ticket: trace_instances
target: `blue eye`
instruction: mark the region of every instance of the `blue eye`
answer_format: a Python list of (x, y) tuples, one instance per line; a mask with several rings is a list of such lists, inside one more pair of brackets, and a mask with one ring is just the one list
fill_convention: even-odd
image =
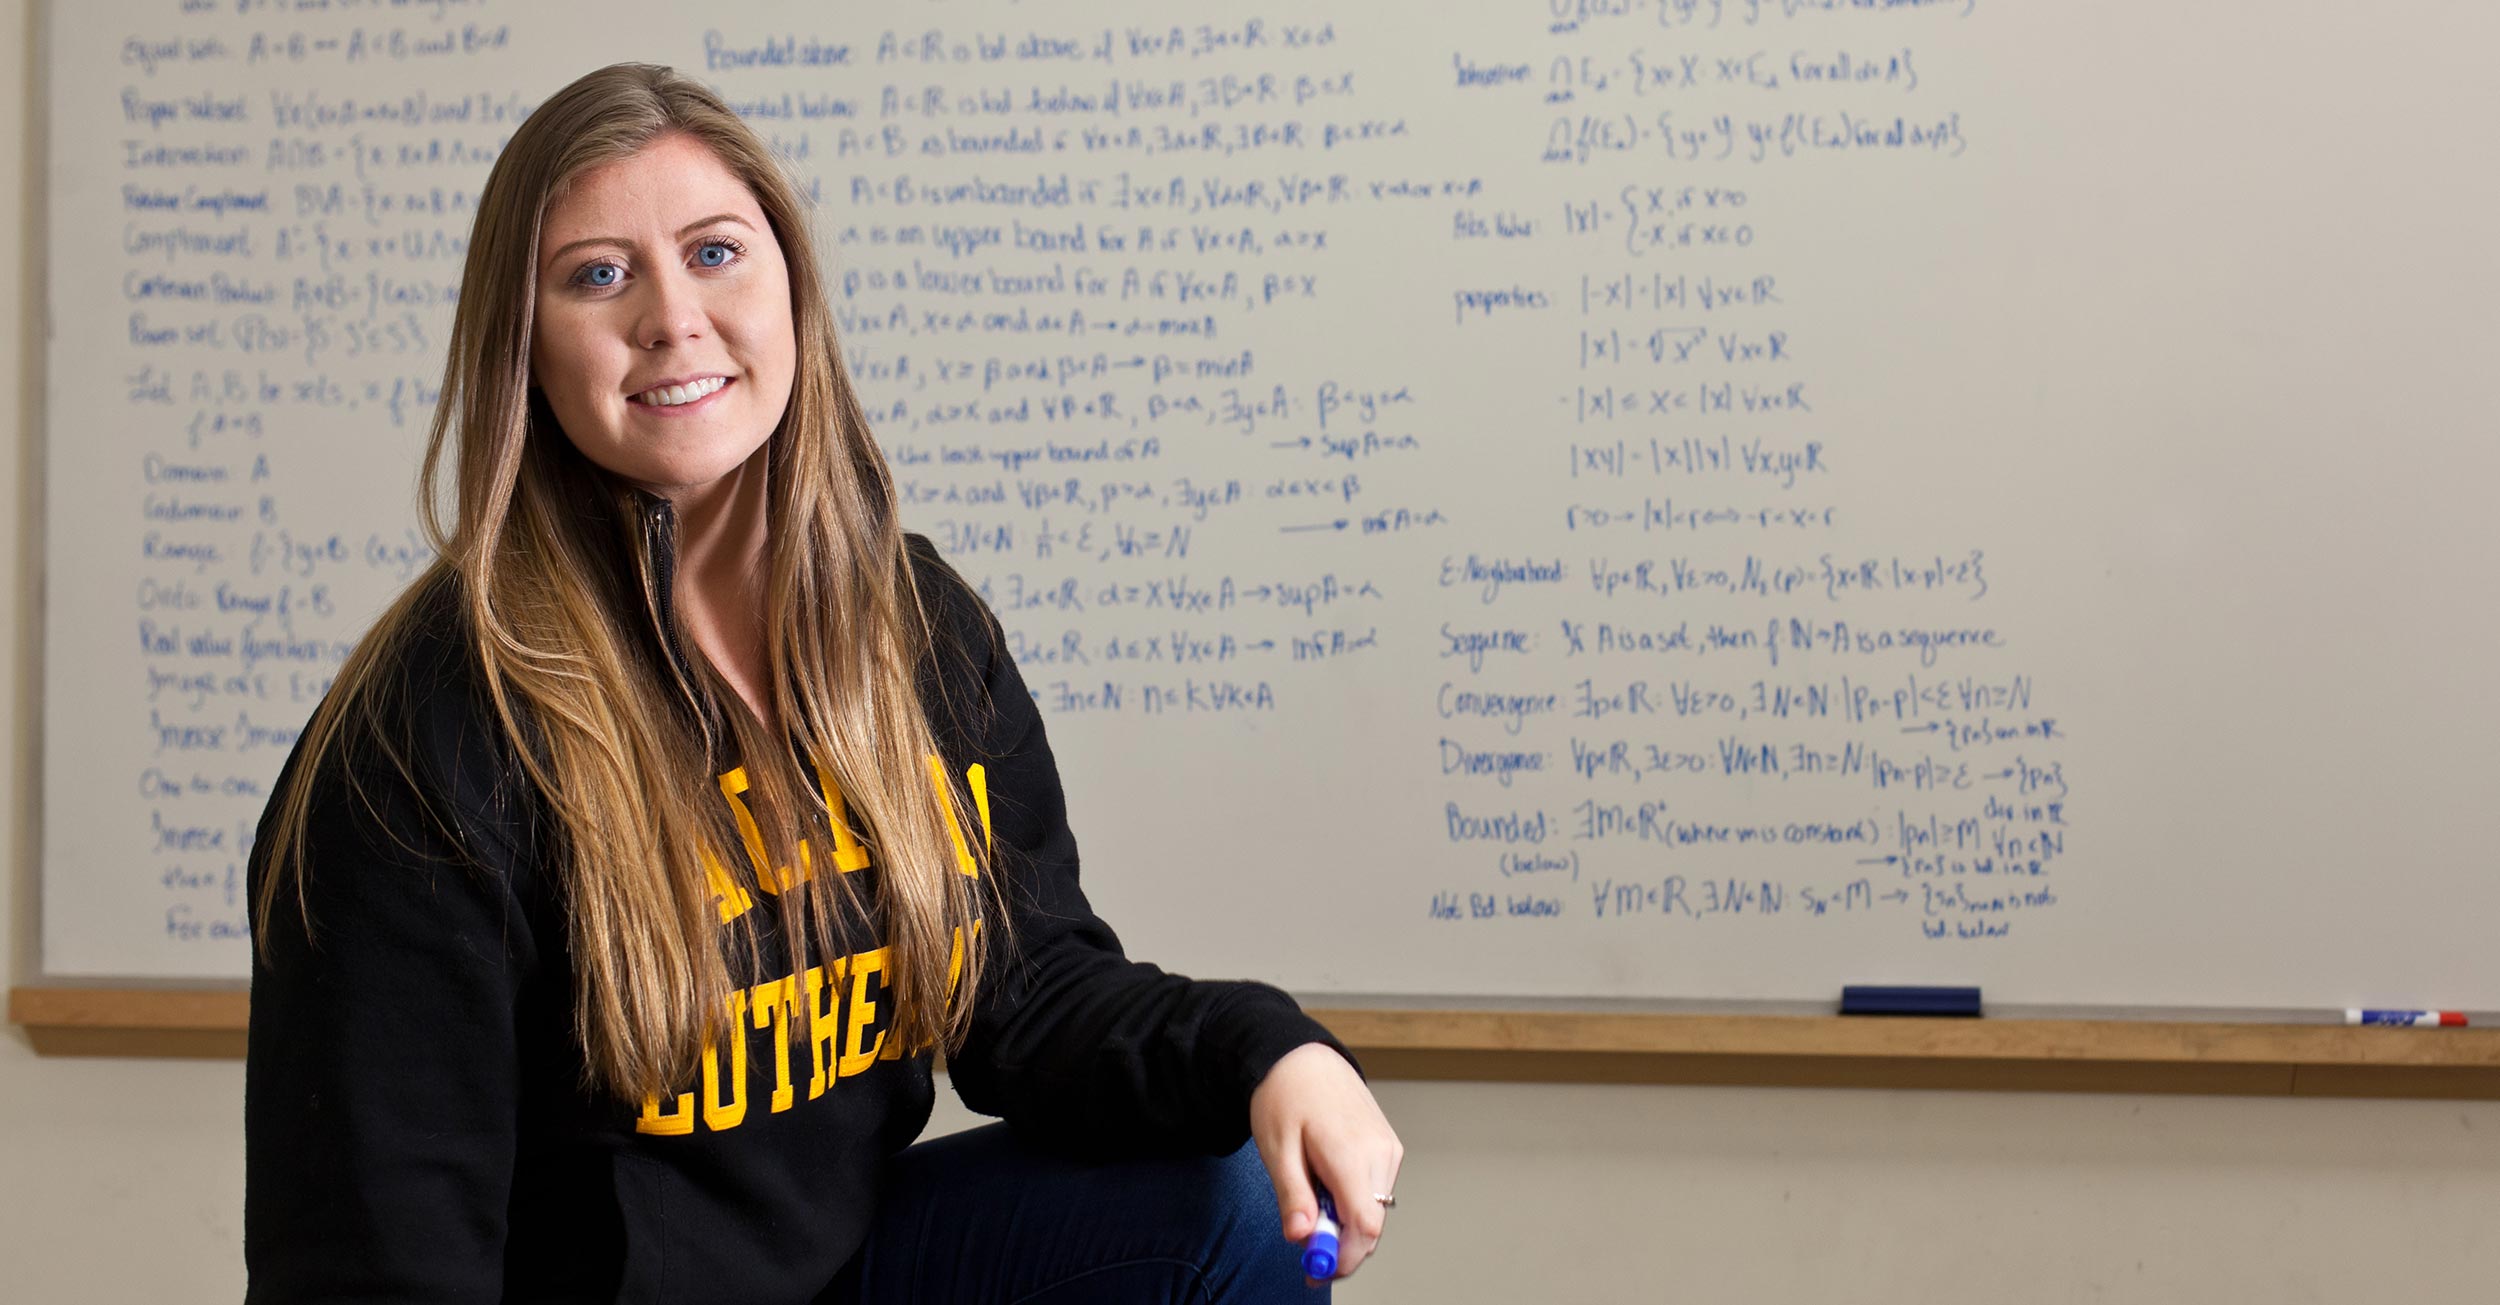
[(744, 250), (736, 242), (723, 237), (715, 237), (704, 242), (698, 249), (698, 259), (703, 267), (717, 268), (729, 265)]
[(614, 285), (621, 276), (621, 269), (611, 263), (602, 262), (585, 266), (574, 278), (576, 283), (596, 288), (606, 288)]

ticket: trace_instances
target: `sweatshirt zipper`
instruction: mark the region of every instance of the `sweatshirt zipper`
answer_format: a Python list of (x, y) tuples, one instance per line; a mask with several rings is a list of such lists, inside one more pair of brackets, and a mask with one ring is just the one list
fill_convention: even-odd
[(690, 665), (679, 643), (673, 612), (674, 567), (673, 508), (669, 500), (661, 499), (644, 509), (646, 549), (653, 576), (653, 608), (664, 647), (681, 679), (691, 683)]

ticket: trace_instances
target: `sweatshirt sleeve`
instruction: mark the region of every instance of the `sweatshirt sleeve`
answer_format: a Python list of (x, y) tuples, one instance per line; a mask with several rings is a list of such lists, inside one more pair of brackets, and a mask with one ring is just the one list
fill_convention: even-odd
[(1077, 848), (1043, 722), (992, 614), (923, 540), (913, 537), (934, 624), (953, 630), (952, 644), (937, 651), (953, 699), (944, 709), (970, 744), (957, 769), (976, 761), (986, 766), (998, 890), (1012, 914), (1010, 931), (983, 930), (991, 967), (978, 994), (970, 1036), (947, 1066), (960, 1098), (974, 1111), (1004, 1117), (1029, 1137), (1094, 1154), (1178, 1149), (1227, 1154), (1249, 1137), (1250, 1094), (1277, 1060), (1298, 1046), (1317, 1041), (1354, 1057), (1285, 993), (1261, 982), (1192, 980), (1125, 957), (1114, 931), (1093, 912), (1079, 884)]
[[(409, 734), (419, 780), (378, 759), (324, 766), (316, 780), (305, 846), (311, 937), (290, 891), (277, 896), (267, 958), (254, 951), (247, 1053), (245, 1241), (249, 1301), (490, 1301), (502, 1296), (504, 1243), (516, 1134), (516, 998), (538, 955), (511, 885), (509, 842), (473, 817), (496, 806), (494, 795), (459, 792), (482, 781), (475, 768), (460, 770), (459, 739), (420, 725)], [(269, 871), (254, 858), (254, 884)]]

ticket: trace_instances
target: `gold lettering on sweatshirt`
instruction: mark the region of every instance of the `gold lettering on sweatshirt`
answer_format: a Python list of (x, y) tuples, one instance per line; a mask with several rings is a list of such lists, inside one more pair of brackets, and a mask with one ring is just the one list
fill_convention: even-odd
[[(892, 957), (888, 947), (842, 957), (731, 994), (727, 1000), (726, 1049), (707, 1039), (695, 1092), (647, 1096), (633, 1128), (641, 1135), (678, 1136), (735, 1129), (747, 1120), (751, 1070), (748, 1037), (769, 1030), (774, 1049), (770, 1113), (780, 1113), (798, 1104), (792, 1056), (793, 1026), (803, 1018), (810, 1071), (806, 1095), (810, 1102), (880, 1062), (922, 1053), (889, 1034), (902, 1018), (884, 977)], [(814, 870), (812, 851), (804, 839), (797, 847), (798, 867), (761, 872), (765, 859), (760, 829), (743, 798), (752, 785), (743, 767), (717, 777), (753, 863), (759, 868), (756, 885), (773, 894), (809, 880)], [(872, 856), (849, 824), (840, 788), (827, 769), (815, 768), (833, 833), (833, 867), (842, 874), (870, 867)], [(723, 925), (754, 909), (754, 899), (707, 848), (704, 871)], [(929, 774), (941, 800), (959, 872), (977, 877), (979, 871), (947, 793), (946, 773), (938, 757), (930, 757)], [(951, 1006), (964, 972), (967, 948), (980, 946), (982, 920), (953, 931), (944, 1001)], [(974, 765), (964, 773), (985, 847), (994, 841), (985, 767)]]
[(728, 924), (753, 907), (753, 897), (735, 882), (720, 861), (707, 846), (701, 853), (708, 884), (712, 892), (721, 923)]
[[(699, 1093), (675, 1093), (665, 1111), (660, 1096), (647, 1096), (634, 1131), (647, 1135), (680, 1136), (700, 1131), (727, 1131), (745, 1123), (752, 1069), (747, 1037), (770, 1029), (775, 1049), (770, 1112), (777, 1113), (796, 1105), (796, 1084), (791, 1060), (792, 1024), (803, 1017), (812, 1070), (806, 1095), (810, 1101), (880, 1061), (915, 1055), (926, 1048), (904, 1049), (902, 1038), (891, 1036), (899, 1015), (894, 1003), (883, 999), (890, 948), (879, 948), (817, 966), (731, 994), (728, 1002), (730, 1047), (706, 1044)], [(968, 930), (958, 926), (951, 939), (946, 1002), (950, 1007), (958, 989), (967, 951), (980, 945), (983, 921), (975, 919)]]
[[(953, 931), (951, 944), (947, 988), (947, 997), (950, 1007), (963, 970), (967, 945), (965, 928), (959, 927)], [(982, 920), (976, 917), (971, 923), (970, 934), (970, 946), (978, 947)]]
[[(879, 990), (884, 989), (883, 974), (889, 951), (884, 947), (852, 956), (844, 1051), (837, 1068), (838, 1077), (847, 1078), (864, 1072), (875, 1062), (882, 1047), (885, 1031), (877, 1022), (879, 1004), (869, 993), (871, 975), (875, 976)], [(873, 1042), (868, 1040), (872, 1031), (876, 1037)]]
[[(751, 779), (741, 766), (716, 777), (756, 873), (757, 887), (774, 896), (812, 878), (815, 870), (812, 842), (802, 837), (795, 849), (799, 867), (777, 866), (766, 872), (767, 854), (760, 827), (743, 795), (751, 790)], [(841, 788), (828, 769), (818, 763), (814, 768), (827, 811), (834, 844), (834, 867), (846, 875), (869, 867), (873, 858), (850, 824)], [(707, 878), (724, 925), (754, 908), (753, 896), (738, 885), (708, 848), (704, 853)], [(947, 789), (942, 760), (932, 754), (927, 761), (961, 874), (978, 877), (978, 868), (966, 843)], [(985, 844), (992, 831), (985, 767), (976, 763), (966, 771), (967, 786), (976, 807)]]
[(820, 1097), (835, 1078), (836, 1062), (835, 1049), (840, 1030), (841, 986), (847, 973), (848, 958), (840, 958), (825, 966), (810, 967), (804, 975), (813, 1070), (808, 1090), (810, 1100)]
[[(841, 790), (829, 770), (819, 763), (815, 767), (821, 794), (825, 803), (834, 840), (836, 869), (845, 874), (866, 868), (870, 863), (870, 856), (849, 825)], [(804, 859), (807, 854), (806, 844), (802, 841), (801, 854)]]
[[(964, 875), (978, 877), (978, 866), (966, 842), (952, 803), (948, 798), (944, 766), (939, 758), (933, 755), (927, 758), (929, 774), (938, 794), (959, 870)], [(976, 763), (966, 771), (967, 788), (971, 791), (982, 822), (984, 844), (991, 839), (985, 767)]]
[(791, 1077), (789, 1024), (794, 1013), (798, 976), (792, 975), (750, 989), (754, 1028), (771, 1028), (774, 1051), (775, 1083), (770, 1108), (775, 1114), (790, 1109), (795, 1102), (795, 1086)]
[[(768, 873), (769, 858), (759, 825), (741, 796), (749, 790), (750, 781), (744, 767), (737, 767), (718, 776), (718, 783), (724, 798), (732, 808), (734, 819), (752, 863), (757, 869), (757, 883), (766, 893), (778, 895), (804, 881), (809, 875), (786, 866), (772, 867)], [(802, 843), (799, 855), (804, 871), (812, 871), (811, 859)]]
[(646, 1096), (641, 1116), (636, 1125), (636, 1133), (655, 1135), (689, 1135), (695, 1131), (694, 1095), (690, 1093), (675, 1094), (673, 1110), (665, 1114), (661, 1111), (659, 1098), (655, 1095)]
[[(727, 1029), (731, 1061), (726, 1073), (722, 1072), (719, 1048), (707, 1045), (702, 1064), (703, 1105), (702, 1117), (706, 1130), (718, 1132), (737, 1127), (745, 1119), (748, 1049), (744, 1026), (749, 994), (742, 990), (730, 993)], [(728, 1098), (723, 1098), (723, 1082), (728, 1082)]]

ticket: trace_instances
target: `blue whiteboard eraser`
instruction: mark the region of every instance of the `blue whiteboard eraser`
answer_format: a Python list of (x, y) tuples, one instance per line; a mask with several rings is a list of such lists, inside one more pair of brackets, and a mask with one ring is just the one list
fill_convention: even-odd
[(1979, 1017), (1982, 1013), (1981, 990), (1977, 987), (1963, 987), (1850, 985), (1844, 987), (1840, 1011), (1841, 1015), (1897, 1015), (1943, 1017)]

